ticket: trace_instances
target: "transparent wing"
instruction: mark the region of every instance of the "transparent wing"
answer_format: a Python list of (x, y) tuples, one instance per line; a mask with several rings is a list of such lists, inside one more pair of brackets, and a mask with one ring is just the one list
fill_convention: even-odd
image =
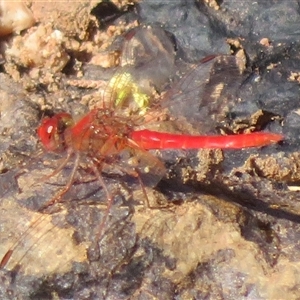
[(151, 27), (137, 27), (129, 31), (125, 36), (125, 40), (122, 51), (121, 64), (122, 66), (129, 65), (135, 65), (135, 72), (132, 74), (139, 86), (146, 88), (149, 83), (160, 91), (166, 82), (175, 71), (175, 50), (174, 39), (164, 30), (160, 27), (153, 26)]
[(166, 169), (162, 161), (158, 158), (149, 152), (137, 147), (128, 147), (121, 151), (119, 155), (119, 161), (118, 165), (125, 171), (130, 175), (135, 177), (139, 175), (144, 185), (151, 187), (155, 187), (158, 183), (166, 174)]
[(137, 27), (124, 34), (124, 42), (122, 50), (122, 54), (120, 59), (122, 68), (111, 78), (104, 93), (105, 107), (114, 108), (125, 108), (133, 106), (135, 111), (138, 110), (143, 113), (151, 103), (151, 98), (157, 91), (161, 91), (166, 83), (174, 72), (174, 67), (175, 55), (174, 46), (171, 39), (164, 30), (158, 27), (153, 27), (149, 28), (143, 27)]
[(238, 100), (235, 93), (245, 78), (242, 75), (241, 65), (244, 65), (242, 60), (234, 56), (216, 56), (203, 61), (199, 64), (192, 66), (190, 71), (179, 80), (170, 91), (166, 93), (162, 102), (163, 107), (167, 107), (172, 115), (186, 118), (190, 122), (201, 132), (212, 132), (216, 124), (224, 119), (230, 109)]

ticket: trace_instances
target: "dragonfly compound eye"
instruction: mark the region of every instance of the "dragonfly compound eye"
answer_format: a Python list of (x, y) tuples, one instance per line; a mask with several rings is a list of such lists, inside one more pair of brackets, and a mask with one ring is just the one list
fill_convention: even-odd
[(74, 122), (70, 114), (65, 113), (62, 113), (55, 115), (51, 118), (45, 118), (37, 130), (40, 140), (45, 148), (49, 151), (58, 151), (62, 150), (64, 143), (64, 131), (68, 128), (72, 126)]
[(57, 141), (58, 129), (58, 125), (55, 119), (51, 118), (45, 118), (40, 125), (37, 130), (39, 138), (45, 148), (50, 151), (55, 151), (58, 145), (57, 144), (56, 139)]

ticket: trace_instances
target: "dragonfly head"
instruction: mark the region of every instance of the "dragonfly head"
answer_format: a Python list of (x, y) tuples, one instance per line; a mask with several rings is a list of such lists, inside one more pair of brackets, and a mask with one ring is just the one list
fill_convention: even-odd
[(74, 125), (73, 119), (71, 115), (67, 113), (59, 113), (50, 118), (47, 117), (43, 119), (40, 126), (38, 127), (37, 132), (40, 140), (44, 147), (47, 151), (58, 152), (65, 149), (64, 133), (66, 129)]

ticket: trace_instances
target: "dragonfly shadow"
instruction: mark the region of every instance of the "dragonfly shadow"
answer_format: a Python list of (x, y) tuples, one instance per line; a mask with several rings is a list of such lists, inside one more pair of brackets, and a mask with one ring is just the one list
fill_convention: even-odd
[[(257, 196), (257, 190), (246, 189), (242, 187), (238, 188), (234, 188), (225, 184), (220, 181), (213, 181), (209, 183), (198, 183), (200, 182), (189, 184), (180, 182), (178, 179), (176, 181), (164, 179), (158, 184), (157, 188), (169, 198), (170, 202), (177, 201), (187, 194), (192, 195), (199, 195), (199, 193), (203, 194), (216, 196), (216, 197), (225, 202), (234, 203), (247, 210), (269, 215), (277, 219), (284, 219), (295, 223), (300, 224), (300, 215), (296, 212), (300, 210), (297, 208), (298, 202), (296, 198), (292, 200), (288, 195), (279, 195), (274, 199), (274, 195), (264, 195), (264, 198)], [(289, 198), (289, 204), (279, 203), (281, 197)], [(271, 203), (268, 203), (268, 197), (271, 197)], [(240, 183), (241, 186), (244, 184)], [(278, 200), (276, 204), (276, 199)]]
[(249, 210), (269, 215), (277, 219), (284, 219), (296, 223), (300, 224), (300, 215), (291, 211), (288, 211), (288, 207), (286, 208), (281, 208), (280, 205), (276, 205), (276, 203), (271, 204), (259, 198), (255, 195), (255, 191), (251, 191), (243, 189), (239, 191), (235, 190), (233, 191), (227, 186), (221, 183), (213, 184), (205, 188), (208, 191), (228, 202), (233, 202), (241, 206), (241, 207), (249, 209)]

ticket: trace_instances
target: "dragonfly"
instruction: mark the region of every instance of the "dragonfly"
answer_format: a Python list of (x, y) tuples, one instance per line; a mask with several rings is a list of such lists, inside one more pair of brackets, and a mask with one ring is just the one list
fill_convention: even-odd
[[(164, 150), (169, 149), (240, 149), (252, 147), (262, 147), (281, 141), (284, 137), (280, 134), (268, 132), (257, 132), (233, 135), (195, 135), (160, 131), (141, 128), (156, 122), (161, 116), (161, 111), (165, 112), (167, 107), (166, 103), (171, 103), (172, 107), (182, 112), (182, 106), (188, 106), (190, 114), (189, 100), (193, 101), (193, 110), (196, 115), (199, 109), (194, 109), (195, 104), (198, 108), (199, 100), (195, 97), (195, 92), (199, 93), (204, 91), (208, 82), (198, 84), (202, 79), (197, 77), (209, 70), (213, 64), (219, 61), (221, 57), (210, 57), (194, 67), (194, 69), (176, 83), (175, 87), (160, 98), (153, 100), (141, 91), (134, 83), (134, 77), (129, 72), (117, 73), (108, 84), (108, 88), (105, 92), (108, 96), (104, 97), (101, 103), (77, 121), (68, 112), (61, 112), (49, 117), (44, 118), (37, 130), (38, 137), (46, 151), (63, 155), (64, 159), (57, 168), (45, 178), (50, 178), (60, 173), (72, 159), (73, 166), (68, 180), (65, 186), (44, 205), (43, 209), (50, 207), (61, 200), (64, 195), (72, 186), (82, 162), (88, 165), (102, 189), (104, 190), (107, 200), (106, 214), (101, 224), (97, 238), (100, 238), (113, 204), (113, 196), (105, 183), (102, 173), (112, 166), (122, 172), (138, 179), (142, 187), (147, 186), (154, 187), (163, 177), (166, 173), (166, 167), (160, 159), (148, 151), (152, 149)], [(13, 254), (16, 245), (7, 251), (1, 262), (0, 267), (4, 268)], [(216, 101), (206, 105), (214, 110), (223, 109), (222, 105)], [(228, 59), (232, 67), (236, 58), (232, 57)], [(207, 123), (214, 123), (215, 120), (206, 119)], [(146, 206), (150, 206), (145, 192)], [(133, 103), (133, 109), (125, 110)], [(197, 116), (190, 119), (197, 120)], [(187, 99), (184, 103), (181, 98)]]
[[(60, 172), (66, 165), (71, 157), (76, 156), (70, 178), (64, 189), (50, 201), (46, 205), (54, 204), (72, 185), (82, 157), (87, 160), (100, 185), (104, 188), (109, 203), (112, 203), (112, 196), (105, 186), (101, 172), (107, 165), (113, 164), (126, 173), (139, 179), (142, 185), (155, 186), (166, 173), (165, 166), (158, 158), (151, 154), (146, 150), (187, 149), (239, 149), (266, 146), (280, 141), (284, 138), (281, 134), (266, 132), (257, 132), (233, 135), (195, 135), (163, 132), (146, 129), (138, 129), (145, 121), (146, 116), (152, 114), (153, 110), (157, 111), (157, 104), (152, 109), (149, 96), (140, 91), (133, 78), (127, 71), (113, 77), (109, 84), (109, 100), (104, 100), (100, 107), (94, 108), (76, 123), (71, 115), (65, 112), (59, 113), (50, 118), (46, 117), (37, 130), (40, 141), (46, 150), (51, 152), (66, 153), (66, 159), (61, 165), (51, 176)], [(121, 108), (132, 102), (137, 105), (139, 112), (136, 116), (130, 112), (126, 114)], [(193, 77), (202, 66), (220, 59), (212, 56), (203, 60), (201, 64), (196, 67), (196, 72), (192, 72)], [(177, 84), (181, 87), (190, 79), (190, 74)], [(178, 88), (171, 89), (172, 93), (180, 94)], [(160, 98), (156, 103), (165, 102)]]

